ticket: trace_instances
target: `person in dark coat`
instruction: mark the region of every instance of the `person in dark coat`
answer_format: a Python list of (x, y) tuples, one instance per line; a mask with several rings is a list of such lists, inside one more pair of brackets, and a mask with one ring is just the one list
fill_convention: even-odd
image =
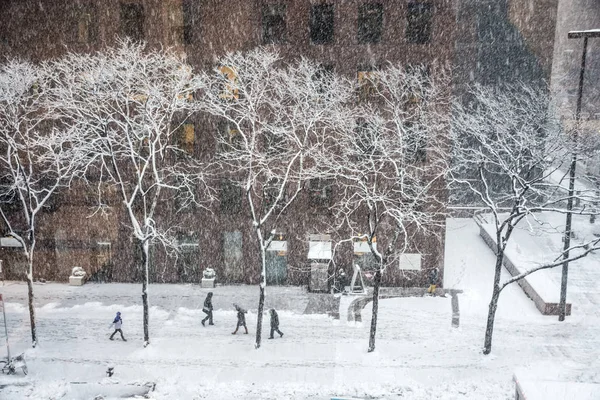
[(430, 271), (429, 276), (429, 283), (430, 285), (428, 291), (429, 294), (435, 295), (435, 292), (438, 280), (438, 268), (435, 268)]
[(282, 338), (283, 334), (279, 329), (279, 322), (278, 315), (275, 309), (270, 309), (270, 320), (271, 330), (269, 339), (273, 339), (274, 337), (274, 332), (280, 333), (279, 334)]
[(237, 312), (237, 325), (235, 331), (231, 334), (236, 334), (240, 326), (243, 326), (245, 330), (245, 334), (248, 334), (248, 330), (246, 324), (245, 315), (247, 311), (236, 304), (234, 304), (234, 306)]
[(111, 326), (114, 325), (115, 330), (111, 336), (110, 335), (110, 340), (114, 340), (114, 337), (117, 332), (121, 334), (120, 335), (123, 341), (127, 341), (124, 337), (122, 330), (122, 322), (121, 313), (117, 312), (115, 317), (111, 325)]
[(204, 302), (202, 311), (207, 315), (201, 322), (204, 327), (207, 320), (209, 321), (209, 325), (214, 325), (213, 320), (213, 310), (212, 299), (213, 293), (209, 292)]

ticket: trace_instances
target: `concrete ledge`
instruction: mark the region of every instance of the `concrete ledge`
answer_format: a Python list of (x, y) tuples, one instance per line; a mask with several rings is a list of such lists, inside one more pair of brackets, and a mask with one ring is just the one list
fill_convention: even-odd
[[(531, 275), (517, 281), (517, 282), (525, 293), (534, 303), (539, 311), (544, 315), (559, 315), (559, 305), (556, 301), (552, 301), (547, 298), (545, 298), (542, 290), (535, 281)], [(519, 267), (511, 259), (508, 253), (505, 250), (503, 264), (504, 266), (513, 277), (525, 271)], [(480, 229), (480, 235), (491, 250), (496, 254), (496, 241), (485, 228), (481, 221), (477, 221)], [(571, 316), (571, 303), (566, 303), (566, 314)], [(560, 288), (556, 288), (556, 293), (559, 293)]]
[(72, 286), (81, 286), (85, 283), (86, 277), (84, 276), (78, 277), (80, 276), (70, 276), (69, 279), (69, 285)]
[[(386, 299), (404, 297), (423, 297), (427, 292), (427, 288), (409, 287), (411, 288), (393, 287), (380, 288), (379, 300)], [(372, 291), (369, 295), (358, 297), (349, 304), (347, 315), (347, 321), (351, 322), (355, 321), (361, 323), (362, 319), (361, 311), (368, 303), (372, 301)], [(459, 321), (458, 323), (459, 314), (457, 294), (464, 292), (459, 289), (449, 289), (437, 288), (435, 292), (436, 296), (443, 297), (448, 294), (452, 297), (453, 317), (453, 326), (458, 327)]]
[(214, 288), (215, 286), (215, 281), (214, 277), (213, 279), (202, 278), (201, 283), (201, 288)]

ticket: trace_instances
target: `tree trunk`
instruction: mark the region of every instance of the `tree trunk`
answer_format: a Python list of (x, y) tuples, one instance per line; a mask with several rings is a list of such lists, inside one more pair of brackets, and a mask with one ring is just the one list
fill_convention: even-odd
[(486, 355), (490, 354), (492, 345), (492, 341), (494, 325), (495, 315), (499, 298), (500, 292), (499, 287), (495, 285), (489, 307), (485, 336), (483, 354)]
[(149, 245), (148, 241), (144, 241), (140, 243), (142, 250), (141, 254), (142, 256), (142, 271), (143, 275), (142, 284), (142, 292), (143, 314), (144, 348), (149, 344), (149, 315), (148, 292), (148, 277), (149, 273), (148, 269), (149, 257), (148, 258)]
[(32, 347), (35, 348), (37, 344), (37, 334), (35, 312), (34, 304), (33, 281), (33, 267), (32, 258), (28, 256), (29, 268), (29, 272), (27, 275), (28, 297), (28, 301), (30, 321), (31, 332), (32, 340)]
[(492, 341), (494, 325), (495, 315), (500, 294), (501, 293), (500, 284), (501, 273), (503, 261), (503, 251), (499, 249), (497, 256), (496, 264), (495, 269), (495, 274), (493, 292), (491, 300), (489, 306), (486, 330), (485, 333), (484, 345), (483, 354), (488, 355), (491, 351)]
[(266, 278), (266, 256), (264, 246), (262, 246), (261, 253), (262, 270), (260, 278), (260, 286), (259, 301), (257, 315), (257, 326), (255, 346), (256, 349), (260, 348), (262, 336), (262, 325), (264, 305), (265, 296)]
[(379, 292), (381, 281), (382, 273), (380, 268), (375, 272), (374, 283), (373, 297), (372, 304), (373, 302), (372, 311), (372, 317), (370, 331), (368, 352), (373, 352), (375, 349), (375, 342), (377, 322), (378, 312), (378, 308)]
[[(263, 284), (261, 282), (260, 288), (259, 301), (257, 317), (257, 325), (256, 338), (255, 347), (256, 349), (260, 348), (262, 336), (262, 326), (263, 314), (265, 294), (265, 289)], [(261, 273), (261, 280), (265, 278), (263, 277)]]

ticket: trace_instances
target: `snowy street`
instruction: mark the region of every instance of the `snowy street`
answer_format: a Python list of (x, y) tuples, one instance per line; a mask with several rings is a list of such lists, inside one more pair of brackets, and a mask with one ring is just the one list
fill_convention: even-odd
[[(486, 357), (481, 352), (494, 257), (479, 237), (473, 220), (449, 220), (448, 230), (459, 234), (448, 234), (445, 281), (447, 288), (455, 287), (465, 290), (459, 297), (461, 312), (460, 329), (452, 328), (450, 298), (419, 297), (382, 300), (378, 329), (377, 349), (373, 355), (366, 352), (371, 303), (363, 311), (363, 323), (352, 323), (317, 314), (302, 314), (308, 300), (303, 288), (281, 287), (267, 289), (267, 306), (278, 307), (284, 337), (268, 340), (268, 315), (263, 321), (263, 345), (258, 351), (253, 348), (256, 319), (257, 288), (252, 286), (228, 286), (214, 288), (215, 326), (201, 327), (201, 303), (207, 290), (188, 285), (151, 285), (151, 346), (142, 348), (142, 310), (139, 296), (140, 286), (132, 284), (87, 285), (77, 288), (57, 284), (37, 285), (40, 346), (29, 350), (29, 325), (25, 299), (26, 287), (22, 283), (8, 282), (1, 289), (7, 300), (7, 316), (13, 353), (27, 350), (29, 376), (0, 376), (4, 399), (68, 399), (91, 398), (100, 393), (83, 391), (71, 382), (104, 383), (94, 387), (94, 391), (105, 390), (116, 382), (125, 383), (154, 381), (157, 389), (150, 395), (155, 399), (220, 399), (245, 394), (245, 398), (329, 398), (333, 396), (427, 399), (510, 399), (513, 394), (512, 374), (516, 368), (533, 366), (533, 370), (560, 373), (559, 368), (569, 368), (568, 378), (598, 381), (600, 368), (598, 353), (600, 319), (598, 315), (574, 315), (561, 324), (553, 317), (542, 317), (516, 285), (509, 287), (501, 297), (492, 354)], [(247, 319), (250, 334), (230, 335), (235, 326), (234, 300), (250, 308)], [(122, 311), (127, 342), (108, 340), (115, 311)], [(113, 378), (104, 377), (109, 365), (116, 369)]]

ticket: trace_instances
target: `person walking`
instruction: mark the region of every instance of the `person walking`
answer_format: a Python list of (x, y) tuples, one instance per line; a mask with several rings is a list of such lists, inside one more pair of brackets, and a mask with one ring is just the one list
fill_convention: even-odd
[(279, 320), (278, 315), (275, 309), (270, 309), (270, 323), (271, 327), (270, 336), (268, 339), (274, 339), (274, 332), (280, 333), (279, 334), (282, 338), (283, 334), (279, 329)]
[(121, 313), (117, 312), (115, 317), (111, 325), (112, 326), (114, 325), (115, 330), (111, 336), (110, 335), (110, 340), (114, 340), (114, 336), (118, 331), (123, 341), (127, 341), (124, 337), (122, 330), (122, 323)]
[(245, 316), (245, 315), (247, 311), (236, 304), (233, 304), (237, 312), (237, 323), (235, 331), (231, 334), (236, 334), (240, 326), (243, 326), (245, 330), (245, 334), (248, 334), (248, 330), (246, 325)]
[(432, 295), (435, 296), (436, 286), (437, 288), (438, 274), (438, 268), (435, 268), (429, 272), (429, 283), (430, 285), (427, 292)]
[(213, 293), (209, 292), (204, 302), (202, 311), (207, 315), (201, 322), (204, 327), (207, 320), (209, 321), (209, 325), (214, 325), (213, 320), (213, 310), (212, 299)]

